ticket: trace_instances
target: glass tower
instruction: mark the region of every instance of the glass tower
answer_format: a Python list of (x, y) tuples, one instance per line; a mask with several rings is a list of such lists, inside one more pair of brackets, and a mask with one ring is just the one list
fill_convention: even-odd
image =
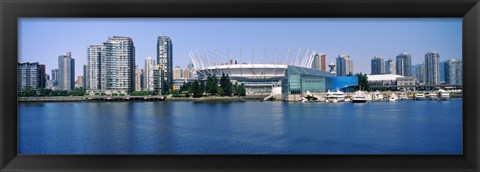
[(461, 85), (462, 83), (462, 62), (461, 60), (453, 59), (449, 59), (445, 64), (445, 83), (448, 84), (457, 84)]
[(429, 85), (436, 85), (440, 84), (440, 67), (439, 63), (440, 61), (440, 57), (438, 52), (432, 51), (433, 52), (428, 52), (425, 56), (425, 68), (426, 84)]
[(71, 52), (68, 52), (63, 55), (58, 56), (58, 66), (59, 70), (57, 78), (58, 86), (59, 90), (64, 90), (69, 91), (75, 88), (75, 61), (71, 56)]
[(173, 86), (173, 73), (172, 69), (173, 65), (172, 61), (173, 53), (172, 43), (171, 39), (167, 36), (159, 36), (157, 40), (157, 63), (162, 71), (163, 74), (161, 80), (160, 78), (161, 85), (161, 89), (162, 93), (169, 89)]
[(385, 72), (384, 60), (383, 57), (379, 56), (374, 56), (372, 60), (371, 61), (371, 73), (372, 75), (377, 74), (384, 74)]
[(405, 52), (404, 52), (396, 56), (396, 73), (397, 75), (408, 76), (412, 76), (411, 61), (411, 56), (409, 53)]

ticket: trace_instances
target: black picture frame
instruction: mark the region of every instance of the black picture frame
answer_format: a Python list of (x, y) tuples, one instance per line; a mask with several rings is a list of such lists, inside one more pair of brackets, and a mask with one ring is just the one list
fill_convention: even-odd
[[(0, 38), (1, 42), (0, 79), (0, 171), (177, 171), (319, 171), (461, 171), (479, 171), (480, 163), (479, 92), (480, 24), (480, 5), (478, 0), (299, 0), (260, 0), (254, 1), (228, 0), (224, 1), (214, 0), (122, 0), (114, 1), (98, 0), (0, 0), (0, 13), (1, 23)], [(58, 156), (42, 155), (17, 155), (17, 95), (16, 91), (18, 42), (17, 37), (18, 28), (17, 21), (19, 17), (163, 17), (290, 17), (294, 18), (301, 17), (375, 17), (405, 17), (409, 18), (426, 17), (463, 17), (463, 88), (464, 92), (463, 103), (463, 155), (321, 155), (158, 155), (62, 155)]]

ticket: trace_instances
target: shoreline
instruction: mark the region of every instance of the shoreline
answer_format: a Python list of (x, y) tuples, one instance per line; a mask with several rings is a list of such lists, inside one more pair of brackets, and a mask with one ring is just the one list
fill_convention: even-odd
[(243, 102), (249, 100), (259, 100), (246, 97), (209, 97), (193, 98), (175, 97), (153, 96), (111, 96), (113, 97), (105, 96), (97, 96), (93, 97), (85, 96), (80, 96), (64, 97), (61, 96), (57, 97), (18, 97), (17, 101), (20, 102), (136, 102), (159, 101), (163, 101), (167, 102), (180, 101), (204, 102)]

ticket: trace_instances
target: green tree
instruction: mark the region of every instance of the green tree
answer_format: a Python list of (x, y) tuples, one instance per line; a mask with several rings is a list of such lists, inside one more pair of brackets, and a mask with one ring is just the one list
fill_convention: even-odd
[(196, 80), (192, 82), (190, 88), (189, 92), (190, 92), (194, 95), (191, 95), (195, 98), (197, 98), (202, 97), (203, 93), (203, 90), (200, 89), (202, 89), (199, 81), (197, 80)]
[(238, 96), (245, 96), (246, 94), (246, 90), (244, 84), (242, 84), (238, 86), (237, 93)]
[(209, 75), (207, 79), (206, 86), (206, 91), (205, 89), (206, 93), (207, 93), (211, 95), (215, 95), (217, 93), (218, 89), (218, 80), (215, 74), (213, 76)]
[(359, 85), (362, 89), (363, 90), (370, 91), (370, 88), (368, 82), (368, 78), (366, 74), (358, 73), (354, 75), (358, 77), (358, 81)]
[(233, 90), (232, 89), (233, 86), (231, 82), (230, 81), (228, 74), (226, 76), (223, 72), (222, 74), (222, 77), (220, 79), (220, 88), (224, 91), (219, 95), (226, 96), (224, 95), (229, 96), (231, 96)]
[(37, 91), (31, 86), (25, 86), (22, 90), (20, 94), (21, 97), (31, 97), (36, 95), (37, 93)]

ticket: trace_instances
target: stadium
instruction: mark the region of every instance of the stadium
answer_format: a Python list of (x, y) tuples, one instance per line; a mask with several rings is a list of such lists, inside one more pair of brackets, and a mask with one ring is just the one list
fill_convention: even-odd
[[(291, 49), (281, 52), (277, 50), (268, 53), (266, 50), (262, 53), (252, 51), (249, 57), (242, 56), (242, 51), (237, 52), (237, 54), (228, 51), (225, 53), (216, 50), (212, 51), (206, 50), (200, 54), (198, 50), (189, 53), (190, 58), (197, 76), (198, 80), (206, 80), (208, 76), (214, 76), (221, 77), (223, 73), (228, 75), (232, 81), (240, 84), (244, 84), (248, 95), (264, 94), (275, 96), (284, 100), (288, 100), (297, 99), (308, 92), (313, 93), (324, 93), (329, 90), (338, 89), (345, 91), (352, 91), (358, 84), (358, 78), (350, 76), (336, 76), (330, 72), (322, 70), (314, 65), (319, 63), (318, 52), (300, 49), (291, 51)], [(256, 57), (255, 54), (264, 54)]]

